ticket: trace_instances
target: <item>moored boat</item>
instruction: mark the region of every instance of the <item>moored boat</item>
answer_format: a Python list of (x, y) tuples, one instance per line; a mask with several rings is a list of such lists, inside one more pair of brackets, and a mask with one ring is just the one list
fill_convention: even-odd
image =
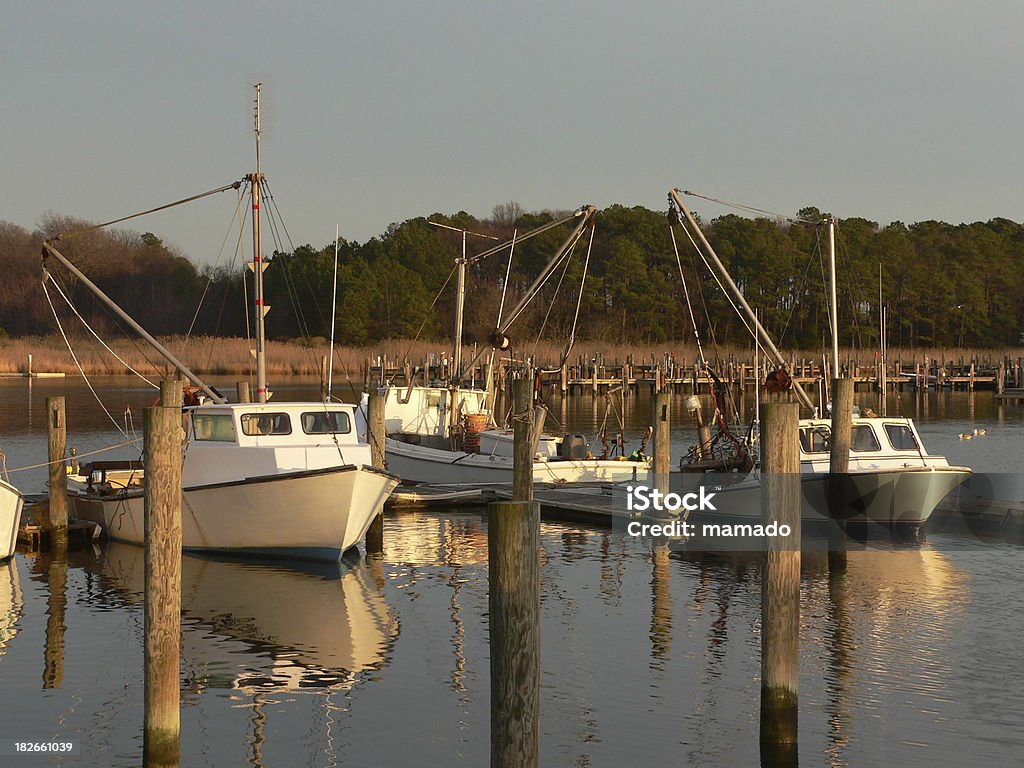
[(4, 481), (0, 479), (0, 560), (8, 558), (14, 553), (17, 543), (17, 539), (24, 499), (18, 489)]
[[(183, 452), (182, 547), (187, 550), (203, 550), (324, 560), (334, 560), (360, 540), (398, 481), (392, 476), (370, 466), (369, 446), (359, 440), (354, 428), (353, 405), (306, 403), (204, 405), (185, 410), (186, 442)], [(100, 462), (68, 477), (68, 490), (75, 517), (99, 523), (110, 538), (137, 544), (144, 543), (144, 473), (138, 463)]]

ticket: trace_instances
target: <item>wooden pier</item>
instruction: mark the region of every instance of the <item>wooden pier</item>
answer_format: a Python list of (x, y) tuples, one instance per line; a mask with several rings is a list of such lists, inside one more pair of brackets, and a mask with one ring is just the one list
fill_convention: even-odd
[[(683, 360), (669, 353), (638, 359), (629, 354), (624, 361), (599, 354), (589, 358), (581, 356), (565, 364), (528, 358), (525, 364), (532, 376), (537, 376), (546, 394), (597, 395), (617, 391), (627, 394), (668, 390), (677, 394), (697, 394), (709, 392), (715, 380), (693, 360)], [(950, 357), (939, 361), (925, 356), (913, 361), (896, 357), (883, 365), (878, 360), (849, 357), (841, 361), (842, 377), (852, 379), (856, 391), (953, 390), (988, 390), (1024, 399), (1024, 357), (994, 356)], [(417, 365), (390, 360), (385, 355), (366, 359), (362, 371), (364, 387), (387, 382), (401, 386), (424, 385), (448, 380), (452, 370), (451, 355), (432, 354)], [(744, 361), (734, 355), (714, 369), (719, 381), (728, 387), (753, 390), (774, 366), (755, 365), (753, 357)], [(820, 359), (791, 357), (787, 366), (793, 378), (805, 388), (813, 389), (837, 375)], [(464, 373), (466, 385), (482, 386), (488, 372), (482, 363)], [(504, 373), (513, 363), (505, 358), (496, 364)], [(520, 370), (524, 363), (516, 362)]]

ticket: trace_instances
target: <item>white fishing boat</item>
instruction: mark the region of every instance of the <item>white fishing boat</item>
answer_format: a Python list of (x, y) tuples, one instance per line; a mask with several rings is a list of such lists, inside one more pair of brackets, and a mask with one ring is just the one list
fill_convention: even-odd
[[(357, 439), (352, 405), (307, 403), (204, 405), (185, 410), (186, 440), (183, 452), (182, 547), (189, 551), (203, 550), (336, 561), (345, 550), (358, 544), (397, 482), (394, 477), (371, 466), (369, 445)], [(144, 544), (144, 475), (141, 465), (122, 462), (98, 462), (68, 477), (68, 491), (74, 516), (100, 524), (109, 538), (136, 544)]]
[[(447, 386), (385, 385), (376, 390), (383, 398), (386, 438), (385, 449), (387, 468), (405, 483), (480, 486), (511, 484), (513, 473), (513, 431), (494, 428), (492, 384), (488, 381), (486, 389), (466, 388), (462, 381), (462, 325), (466, 267), (507, 248), (511, 254), (516, 244), (569, 222), (576, 225), (519, 302), (503, 319), (504, 293), (499, 307), (496, 328), (489, 338), (492, 350), (508, 349), (507, 330), (575, 246), (588, 226), (593, 229), (594, 206), (582, 206), (565, 218), (548, 223), (482, 253), (467, 258), (464, 229), (462, 255), (456, 259), (457, 280), (455, 339), (451, 381)], [(537, 439), (533, 470), (534, 483), (593, 483), (627, 481), (646, 471), (647, 459), (632, 460), (593, 456), (584, 435), (540, 435)], [(543, 416), (534, 414), (535, 430), (542, 432)], [(360, 417), (364, 419), (369, 396), (364, 392)], [(360, 430), (366, 430), (365, 421), (360, 422)]]
[[(970, 468), (950, 465), (945, 457), (928, 454), (911, 418), (903, 417), (862, 417), (855, 412), (852, 423), (851, 446), (848, 471), (845, 476), (847, 512), (849, 519), (918, 531), (944, 496), (972, 476)], [(798, 384), (792, 381), (792, 390), (802, 405), (816, 415), (799, 421), (802, 521), (830, 520), (829, 491), (831, 419), (817, 418), (816, 409)], [(747, 471), (722, 475), (720, 467), (703, 476), (701, 462), (675, 474), (670, 483), (673, 489), (691, 488), (695, 483), (715, 486), (720, 493), (714, 514), (748, 519), (761, 517), (759, 470), (747, 461)], [(698, 223), (682, 201), (678, 188), (669, 191), (669, 203), (688, 224), (705, 249), (701, 254), (756, 335), (757, 340), (784, 371), (785, 361), (703, 234)], [(834, 241), (834, 219), (829, 219), (830, 307), (833, 370), (839, 370)], [(750, 452), (752, 446), (734, 442), (739, 453)]]
[[(330, 403), (268, 403), (265, 351), (263, 269), (259, 212), (263, 175), (259, 170), (259, 98), (256, 92), (257, 171), (245, 177), (252, 196), (255, 351), (257, 403), (228, 404), (225, 398), (199, 378), (101, 291), (48, 241), (43, 244), (44, 276), (50, 256), (58, 261), (151, 345), (164, 359), (192, 382), (197, 405), (184, 409), (185, 435), (182, 459), (182, 544), (185, 549), (332, 560), (359, 541), (397, 483), (397, 478), (372, 467), (369, 447), (355, 427), (354, 406)], [(144, 541), (144, 477), (141, 465), (98, 463), (67, 479), (74, 516), (99, 523), (108, 537), (141, 545)]]
[(0, 479), (0, 561), (13, 556), (17, 543), (17, 539), (24, 499), (18, 489), (4, 481)]
[[(854, 419), (852, 429), (853, 436), (849, 471), (844, 477), (847, 521), (854, 524), (879, 525), (909, 535), (916, 534), (945, 496), (971, 476), (971, 469), (950, 465), (944, 456), (930, 455), (925, 451), (912, 421), (904, 418), (859, 417)], [(684, 494), (703, 486), (714, 494), (713, 509), (699, 513), (736, 524), (761, 522), (761, 470), (756, 467), (748, 473), (673, 471), (670, 476), (670, 492)], [(832, 422), (822, 419), (801, 419), (800, 428), (801, 521), (806, 524), (824, 523), (835, 519), (830, 512), (829, 439)], [(653, 477), (649, 475), (644, 478), (644, 485), (653, 486)]]

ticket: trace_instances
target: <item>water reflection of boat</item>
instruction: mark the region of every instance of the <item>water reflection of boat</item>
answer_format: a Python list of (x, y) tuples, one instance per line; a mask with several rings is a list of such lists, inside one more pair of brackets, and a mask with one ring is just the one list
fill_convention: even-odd
[[(397, 619), (386, 601), (380, 584), (365, 561), (345, 558), (339, 566), (308, 563), (302, 570), (269, 563), (236, 561), (186, 555), (182, 558), (182, 653), (187, 677), (193, 689), (215, 688), (300, 690), (305, 688), (352, 687), (366, 671), (380, 669), (388, 662), (392, 645), (399, 631)], [(100, 575), (132, 603), (142, 604), (144, 588), (144, 549), (112, 542), (107, 545), (100, 564)]]
[(18, 623), (21, 617), (24, 603), (16, 560), (10, 559), (5, 562), (0, 563), (0, 657), (4, 654), (7, 646), (18, 630)]

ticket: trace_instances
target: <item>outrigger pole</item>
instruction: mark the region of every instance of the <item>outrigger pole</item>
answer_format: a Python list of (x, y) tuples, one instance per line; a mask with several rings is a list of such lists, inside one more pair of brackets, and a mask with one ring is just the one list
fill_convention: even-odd
[(99, 299), (111, 309), (157, 351), (165, 360), (183, 373), (191, 382), (197, 386), (212, 400), (217, 403), (226, 403), (227, 399), (211, 388), (142, 327), (79, 270), (48, 241), (43, 241), (42, 256), (44, 279), (49, 276), (46, 266), (46, 258), (53, 256)]
[[(757, 339), (771, 355), (777, 365), (786, 368), (786, 362), (736, 285), (705, 236), (692, 214), (682, 201), (679, 188), (672, 188), (668, 194), (669, 200), (684, 216), (698, 236), (714, 265), (724, 285), (737, 303), (748, 322), (754, 327)], [(801, 404), (813, 413), (818, 412), (809, 397), (797, 381), (792, 379), (793, 388)]]

